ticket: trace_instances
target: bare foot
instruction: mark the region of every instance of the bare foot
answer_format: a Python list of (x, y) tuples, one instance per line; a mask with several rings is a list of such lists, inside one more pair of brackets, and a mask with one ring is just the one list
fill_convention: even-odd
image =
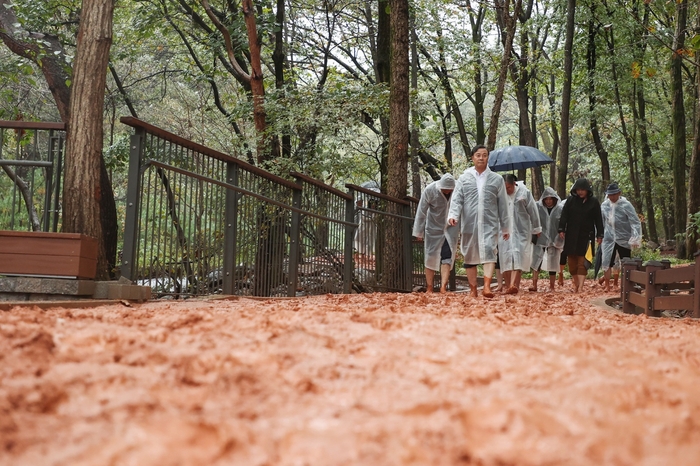
[(532, 286), (528, 288), (528, 291), (535, 292), (539, 291), (538, 290), (536, 286)]
[(440, 289), (440, 293), (444, 294), (444, 293), (448, 292), (447, 291), (445, 287), (441, 287)]
[(490, 299), (494, 297), (494, 294), (490, 291), (483, 291), (482, 294), (484, 298), (486, 298)]
[(513, 286), (512, 286), (508, 288), (505, 293), (508, 294), (517, 294), (519, 290), (518, 289), (517, 287)]
[(472, 287), (470, 291), (470, 296), (475, 298), (478, 297), (478, 291), (476, 287)]
[(426, 292), (426, 294), (432, 294), (433, 292), (433, 288), (431, 287), (427, 287)]

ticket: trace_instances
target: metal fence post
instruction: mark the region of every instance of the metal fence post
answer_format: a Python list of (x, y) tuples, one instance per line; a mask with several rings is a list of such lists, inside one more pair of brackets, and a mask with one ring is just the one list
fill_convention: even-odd
[[(345, 230), (344, 253), (344, 264), (343, 293), (348, 294), (352, 293), (352, 288), (354, 265), (353, 247), (354, 243), (355, 226), (346, 223)], [(352, 198), (346, 200), (346, 204), (345, 221), (351, 223), (357, 223), (355, 216), (355, 209), (354, 190), (350, 188), (348, 192)]]
[(141, 188), (141, 167), (143, 146), (146, 132), (142, 129), (136, 129), (134, 134), (130, 137), (130, 152), (128, 174), (128, 180), (126, 202), (126, 211), (124, 233), (124, 239), (122, 255), (121, 276), (133, 281), (136, 277), (136, 262), (138, 243), (138, 234)]
[[(233, 295), (236, 266), (237, 232), (238, 193), (227, 188), (225, 198), (225, 206), (224, 221), (225, 227), (224, 236), (222, 282), (222, 293), (226, 295)], [(231, 163), (227, 163), (227, 169), (226, 179), (227, 183), (238, 187), (238, 177), (239, 173), (237, 164)]]
[(413, 261), (412, 238), (412, 218), (410, 205), (404, 205), (402, 208), (402, 215), (407, 218), (403, 220), (403, 229), (404, 263), (404, 272), (405, 276), (404, 281), (404, 287), (406, 291), (411, 292), (413, 289)]
[[(300, 248), (301, 215), (299, 210), (293, 210), (292, 213), (289, 254), (288, 270), (287, 297), (295, 297), (298, 284), (298, 271)], [(302, 205), (302, 193), (303, 185), (300, 179), (297, 182), (302, 189), (294, 190), (292, 197), (292, 205), (297, 209), (301, 209)]]
[(694, 307), (692, 315), (695, 318), (700, 318), (700, 293), (698, 288), (700, 287), (700, 251), (695, 253), (694, 274), (693, 297)]

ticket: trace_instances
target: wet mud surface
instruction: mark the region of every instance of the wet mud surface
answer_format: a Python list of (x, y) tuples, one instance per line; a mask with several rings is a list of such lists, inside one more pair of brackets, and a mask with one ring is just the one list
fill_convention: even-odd
[(470, 298), (467, 294), (379, 294), (271, 300), (153, 302), (127, 307), (121, 304), (82, 309), (17, 307), (0, 313), (0, 464), (9, 465), (349, 465), (463, 465), (696, 465), (700, 456), (700, 396), (700, 322), (690, 319), (658, 319), (622, 314), (591, 303), (615, 295), (590, 286), (581, 295), (565, 291), (498, 295), (492, 300)]

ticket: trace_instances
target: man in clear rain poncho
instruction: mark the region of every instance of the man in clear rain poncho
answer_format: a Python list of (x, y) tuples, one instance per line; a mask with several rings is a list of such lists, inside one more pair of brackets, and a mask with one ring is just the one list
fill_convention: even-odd
[(604, 225), (604, 234), (601, 246), (602, 268), (604, 272), (603, 281), (605, 291), (610, 291), (610, 280), (612, 269), (616, 261), (616, 255), (619, 256), (619, 261), (626, 257), (630, 257), (632, 248), (640, 247), (642, 238), (641, 231), (641, 222), (633, 206), (625, 197), (621, 196), (621, 190), (617, 183), (611, 183), (606, 190), (607, 199), (601, 205), (601, 212)]
[[(467, 169), (459, 178), (452, 197), (448, 218), (449, 225), (454, 226), (459, 224), (461, 236), (460, 247), (463, 257), (472, 297), (477, 297), (477, 264), (483, 264), (484, 274), (484, 283), (483, 296), (490, 299), (494, 296), (490, 287), (496, 261), (499, 233), (506, 241), (510, 236), (511, 225), (507, 204), (508, 200), (503, 177), (488, 169), (488, 151), (484, 145), (477, 145), (472, 150), (472, 161), (475, 165)], [(450, 246), (453, 252), (457, 245), (457, 232), (448, 236)]]
[(440, 179), (429, 184), (422, 193), (414, 221), (413, 234), (417, 239), (424, 241), (424, 259), (427, 293), (432, 293), (435, 271), (440, 271), (441, 279), (440, 292), (445, 294), (451, 269), (454, 263), (454, 252), (450, 247), (446, 237), (447, 223), (447, 217), (449, 210), (451, 196), (455, 187), (455, 178), (447, 172)]
[(530, 270), (531, 266), (533, 246), (533, 236), (540, 237), (542, 229), (536, 203), (531, 193), (523, 183), (519, 182), (513, 174), (508, 174), (503, 176), (508, 197), (508, 206), (511, 219), (511, 234), (509, 240), (498, 239), (498, 247), (500, 269), (506, 279), (506, 294), (518, 294), (522, 272)]
[(550, 291), (554, 291), (555, 287), (556, 275), (561, 269), (561, 255), (565, 240), (558, 235), (558, 226), (563, 207), (563, 203), (553, 188), (547, 187), (544, 191), (537, 204), (542, 232), (534, 246), (531, 265), (533, 272), (533, 282), (529, 290), (536, 292), (539, 276), (538, 276), (540, 269), (549, 273), (549, 279)]

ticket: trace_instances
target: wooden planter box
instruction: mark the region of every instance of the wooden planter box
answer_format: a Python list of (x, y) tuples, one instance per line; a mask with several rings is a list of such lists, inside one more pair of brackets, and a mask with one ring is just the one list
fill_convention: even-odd
[(98, 244), (95, 239), (81, 234), (36, 232), (0, 231), (0, 275), (25, 275), (55, 277), (65, 277), (85, 279), (94, 279), (96, 274)]

